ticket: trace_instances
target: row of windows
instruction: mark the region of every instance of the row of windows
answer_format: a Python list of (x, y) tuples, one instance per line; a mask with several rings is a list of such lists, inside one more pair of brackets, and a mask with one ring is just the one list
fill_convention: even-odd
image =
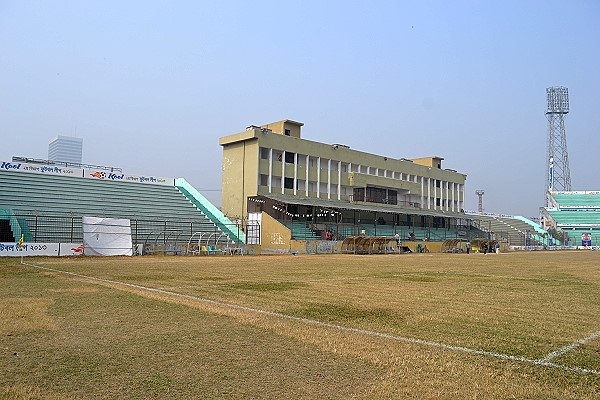
[[(383, 177), (391, 179), (402, 180), (415, 183), (421, 183), (434, 185), (440, 189), (442, 186), (442, 180), (433, 179), (430, 181), (426, 178), (412, 174), (367, 166), (366, 165), (354, 164), (321, 158), (319, 166), (317, 157), (304, 155), (291, 152), (284, 152), (280, 150), (272, 149), (273, 160), (282, 161), (283, 158), (285, 163), (296, 164), (302, 166), (306, 166), (308, 157), (308, 166), (313, 168), (330, 169), (331, 171), (354, 172), (369, 175)], [(269, 160), (270, 149), (261, 147), (260, 154), (261, 159)], [(462, 185), (458, 184), (460, 191)]]
[[(406, 194), (404, 195), (398, 194), (398, 190), (372, 187), (360, 188), (354, 188), (342, 185), (340, 188), (340, 195), (347, 199), (354, 201), (399, 205), (418, 206), (421, 196), (417, 195)], [(312, 181), (308, 181), (308, 193), (316, 193), (318, 192), (322, 194), (329, 193), (337, 196), (338, 192), (338, 184), (332, 184), (329, 188), (327, 183), (319, 183)], [(455, 200), (431, 197), (429, 205), (441, 207), (452, 206), (458, 207), (459, 199)], [(282, 186), (282, 182), (281, 177), (272, 177), (271, 184), (272, 190), (277, 191), (281, 190)], [(296, 179), (296, 189), (299, 193), (303, 193), (307, 191), (306, 182), (304, 179)], [(284, 189), (294, 189), (294, 178), (283, 178), (283, 185)], [(260, 186), (269, 186), (268, 175), (260, 174)], [(425, 195), (425, 207), (427, 207), (427, 198)]]
[[(309, 181), (308, 186), (308, 191), (312, 193), (316, 193), (319, 186), (319, 193), (328, 193), (328, 183), (320, 182), (317, 186), (317, 182)], [(300, 192), (306, 192), (306, 181), (302, 179), (296, 179), (296, 189)], [(281, 177), (272, 177), (271, 186), (274, 189), (281, 189), (282, 185)], [(283, 187), (286, 189), (294, 189), (294, 179), (286, 177), (283, 181)], [(342, 186), (340, 193), (344, 196), (352, 195), (352, 187)], [(260, 186), (268, 186), (268, 176), (260, 174)], [(338, 184), (331, 184), (329, 188), (330, 194), (338, 194)]]

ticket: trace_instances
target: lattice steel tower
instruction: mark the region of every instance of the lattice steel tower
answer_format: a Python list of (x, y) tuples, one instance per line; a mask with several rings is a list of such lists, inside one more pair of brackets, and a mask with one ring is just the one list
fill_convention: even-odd
[(569, 164), (564, 120), (566, 115), (569, 111), (568, 89), (564, 87), (551, 87), (546, 89), (547, 97), (547, 107), (546, 114), (548, 121), (547, 160), (546, 171), (546, 190), (561, 191), (571, 191), (571, 185)]
[(476, 190), (475, 194), (476, 193), (478, 197), (478, 212), (481, 213), (483, 212), (483, 200), (484, 190)]

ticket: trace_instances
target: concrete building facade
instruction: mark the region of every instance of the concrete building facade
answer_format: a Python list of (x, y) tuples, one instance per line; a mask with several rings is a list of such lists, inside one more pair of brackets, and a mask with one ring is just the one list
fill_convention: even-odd
[(223, 148), (222, 212), (232, 219), (247, 220), (250, 201), (258, 196), (293, 202), (300, 199), (325, 201), (334, 204), (351, 203), (355, 206), (376, 206), (395, 212), (417, 214), (425, 212), (431, 215), (462, 215), (464, 200), (464, 186), (467, 175), (448, 169), (442, 169), (443, 158), (437, 156), (412, 159), (386, 157), (355, 150), (341, 144), (328, 144), (307, 140), (300, 137), (303, 124), (289, 119), (261, 126), (250, 126), (243, 132), (220, 138), (220, 144)]

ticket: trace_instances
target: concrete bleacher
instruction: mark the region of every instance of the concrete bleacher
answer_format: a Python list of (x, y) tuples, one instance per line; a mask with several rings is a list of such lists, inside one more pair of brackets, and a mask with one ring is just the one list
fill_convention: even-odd
[(310, 229), (310, 224), (306, 224), (305, 222), (293, 221), (284, 221), (282, 222), (291, 232), (293, 239), (304, 240), (311, 240), (322, 239), (315, 231)]
[(570, 192), (548, 192), (548, 202), (549, 206), (544, 209), (551, 225), (567, 233), (574, 244), (578, 244), (582, 233), (592, 233), (591, 237), (592, 245), (600, 245), (600, 192), (596, 191), (574, 191)]
[[(233, 224), (226, 226), (223, 219), (218, 220), (209, 212), (203, 212), (197, 199), (191, 198), (176, 186), (166, 185), (144, 184), (133, 182), (90, 179), (89, 178), (0, 171), (0, 209), (10, 210), (13, 219), (9, 216), (1, 217), (12, 221), (14, 236), (19, 236), (14, 220), (21, 221), (19, 233), (28, 234), (27, 241), (48, 242), (64, 241), (77, 242), (82, 241), (81, 224), (81, 216), (89, 216), (132, 219), (136, 221), (135, 229), (132, 221), (132, 234), (135, 242), (142, 243), (162, 231), (179, 232), (189, 236), (195, 232), (215, 233), (219, 244), (240, 242), (240, 237), (231, 233)], [(74, 226), (60, 226), (70, 223)]]
[(557, 224), (584, 225), (596, 224), (600, 224), (600, 211), (584, 210), (548, 210), (548, 212), (556, 222)]
[(517, 246), (521, 246), (525, 245), (526, 232), (529, 230), (530, 234), (530, 245), (544, 245), (546, 240), (544, 237), (546, 234), (539, 225), (522, 217), (503, 217), (491, 215), (482, 215), (478, 217), (480, 221), (480, 226), (496, 236), (497, 240), (506, 240), (510, 245)]
[(583, 193), (579, 194), (576, 192), (571, 193), (559, 192), (558, 193), (554, 192), (552, 196), (557, 203), (558, 203), (559, 207), (592, 208), (596, 208), (600, 209), (600, 194)]
[(340, 240), (348, 236), (357, 236), (361, 235), (368, 236), (393, 237), (398, 233), (402, 240), (408, 240), (411, 233), (414, 234), (414, 239), (418, 240), (441, 241), (449, 239), (460, 239), (465, 240), (477, 237), (482, 237), (485, 233), (479, 230), (473, 230), (468, 233), (459, 234), (460, 229), (452, 229), (428, 227), (418, 227), (386, 225), (361, 225), (326, 223), (314, 223), (303, 221), (279, 221), (291, 231), (292, 235), (292, 239), (303, 240), (325, 239), (325, 232), (329, 231), (334, 234), (335, 240)]

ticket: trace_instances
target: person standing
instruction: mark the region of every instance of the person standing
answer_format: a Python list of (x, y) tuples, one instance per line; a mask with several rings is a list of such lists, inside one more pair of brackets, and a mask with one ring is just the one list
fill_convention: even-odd
[(469, 254), (470, 252), (471, 246), (470, 242), (467, 242), (466, 245), (466, 253)]
[(496, 254), (500, 254), (500, 244), (498, 243), (497, 242), (495, 248)]
[(484, 255), (486, 255), (488, 250), (488, 245), (489, 244), (485, 243), (483, 245), (483, 251)]

